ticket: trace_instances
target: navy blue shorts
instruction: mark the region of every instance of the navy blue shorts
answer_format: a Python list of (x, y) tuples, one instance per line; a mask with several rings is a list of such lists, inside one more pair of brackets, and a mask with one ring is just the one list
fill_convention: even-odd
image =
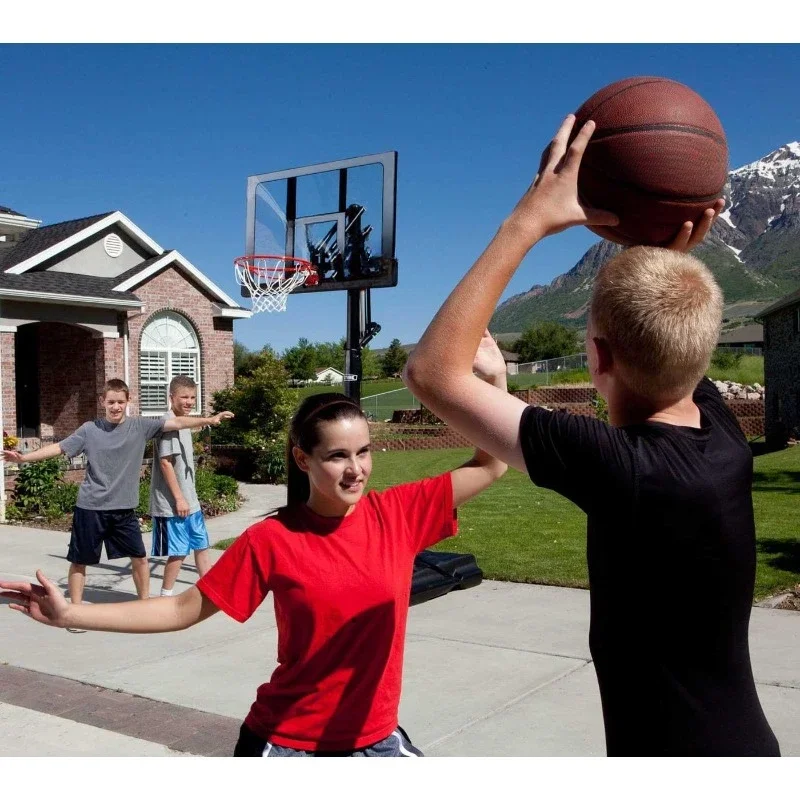
[(126, 557), (147, 557), (137, 516), (133, 509), (103, 511), (83, 509), (75, 506), (67, 560), (74, 564), (91, 565), (99, 563), (104, 542), (108, 560)]

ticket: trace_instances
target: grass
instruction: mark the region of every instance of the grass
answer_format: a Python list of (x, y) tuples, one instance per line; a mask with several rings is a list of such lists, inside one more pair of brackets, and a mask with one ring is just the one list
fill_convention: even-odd
[[(511, 469), (503, 479), (459, 510), (459, 536), (441, 543), (434, 549), (474, 553), (487, 578), (585, 588), (588, 584), (585, 550), (586, 544), (586, 516), (577, 507), (554, 492), (536, 487), (522, 474)], [(756, 600), (772, 595), (800, 583), (800, 544), (796, 535), (800, 528), (800, 446), (755, 457), (753, 494), (757, 539)], [(469, 458), (471, 450), (454, 450), (375, 453), (371, 488), (381, 488), (451, 469)], [(641, 576), (632, 576), (632, 586), (639, 581)]]
[[(487, 579), (588, 588), (588, 577), (586, 563), (586, 516), (574, 505), (554, 492), (536, 487), (521, 473), (510, 469), (505, 477), (459, 510), (459, 535), (437, 545), (434, 549), (474, 554)], [(800, 446), (755, 457), (753, 493), (757, 538), (757, 568), (755, 594), (757, 601), (800, 583), (800, 543), (796, 534), (800, 529)], [(375, 452), (370, 488), (377, 489), (438, 474), (461, 464), (472, 455), (468, 448), (432, 451)], [(635, 590), (641, 583), (643, 575), (632, 575), (630, 589)], [(224, 550), (233, 539), (214, 544)]]
[(710, 379), (722, 381), (727, 380), (742, 384), (751, 385), (757, 382), (764, 386), (764, 356), (743, 355), (738, 365), (727, 368), (710, 367), (707, 374)]
[[(395, 379), (382, 379), (373, 381), (362, 381), (361, 386), (361, 394), (362, 398), (395, 390), (404, 388), (403, 380)], [(293, 389), (297, 396), (298, 403), (307, 396), (327, 392), (344, 392), (343, 384), (335, 385), (313, 384), (308, 386), (300, 387)]]

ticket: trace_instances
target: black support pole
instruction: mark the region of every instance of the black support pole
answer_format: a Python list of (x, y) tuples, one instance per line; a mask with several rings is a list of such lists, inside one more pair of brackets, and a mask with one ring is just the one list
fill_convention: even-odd
[(363, 330), (362, 311), (362, 296), (366, 290), (347, 289), (347, 330), (345, 364), (345, 394), (351, 399), (360, 404), (361, 394), (362, 364), (361, 355)]

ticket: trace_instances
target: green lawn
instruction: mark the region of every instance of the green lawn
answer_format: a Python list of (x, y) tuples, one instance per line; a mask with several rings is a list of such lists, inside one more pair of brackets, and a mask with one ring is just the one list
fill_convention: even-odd
[[(536, 487), (522, 474), (511, 469), (503, 479), (459, 510), (460, 536), (437, 545), (437, 549), (474, 553), (487, 578), (578, 587), (586, 587), (588, 582), (585, 558), (585, 515), (571, 503), (553, 492)], [(758, 540), (756, 594), (759, 599), (800, 583), (800, 446), (756, 457), (753, 496)], [(378, 488), (438, 473), (458, 465), (469, 457), (471, 450), (455, 450), (375, 453), (371, 488)]]
[[(361, 386), (361, 392), (362, 398), (382, 393), (404, 388), (403, 380), (395, 379), (384, 379), (373, 381), (362, 381)], [(343, 392), (343, 384), (331, 386), (325, 385), (314, 384), (309, 386), (299, 387), (291, 390), (297, 394), (298, 402), (308, 396), (321, 393), (334, 391), (339, 392)]]
[(737, 366), (723, 369), (711, 366), (707, 373), (708, 377), (712, 379), (721, 381), (728, 380), (743, 384), (751, 385), (757, 382), (764, 386), (764, 360), (763, 356), (744, 355)]

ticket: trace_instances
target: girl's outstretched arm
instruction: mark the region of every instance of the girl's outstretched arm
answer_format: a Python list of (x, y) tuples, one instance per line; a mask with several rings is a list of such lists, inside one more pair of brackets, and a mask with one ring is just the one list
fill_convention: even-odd
[(37, 584), (24, 582), (0, 581), (0, 596), (12, 600), (10, 607), (27, 615), (38, 622), (55, 627), (126, 633), (155, 633), (182, 630), (206, 619), (218, 611), (217, 607), (194, 586), (179, 595), (118, 603), (86, 604), (74, 605), (68, 602), (58, 587), (44, 575), (40, 569), (36, 571)]

